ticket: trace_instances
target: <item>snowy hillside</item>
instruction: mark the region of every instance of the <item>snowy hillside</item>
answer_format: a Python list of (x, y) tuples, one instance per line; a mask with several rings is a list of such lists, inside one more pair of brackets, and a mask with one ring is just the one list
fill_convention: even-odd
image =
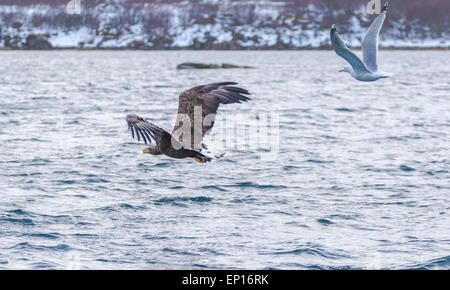
[[(26, 38), (32, 35), (37, 35), (41, 41), (48, 41), (53, 48), (75, 47), (80, 48), (115, 48), (170, 49), (182, 48), (197, 49), (277, 49), (320, 48), (329, 47), (329, 27), (335, 22), (351, 46), (359, 46), (361, 38), (374, 16), (367, 15), (365, 7), (368, 1), (348, 0), (339, 1), (339, 5), (328, 0), (264, 1), (231, 1), (221, 0), (198, 1), (90, 0), (81, 0), (81, 15), (71, 15), (66, 12), (66, 5), (70, 0), (41, 1), (15, 0), (0, 0), (0, 47), (19, 48), (32, 48), (33, 43)], [(389, 15), (382, 33), (381, 45), (385, 47), (450, 47), (450, 38), (448, 9), (450, 5), (448, 0), (409, 1), (409, 5), (392, 0)]]

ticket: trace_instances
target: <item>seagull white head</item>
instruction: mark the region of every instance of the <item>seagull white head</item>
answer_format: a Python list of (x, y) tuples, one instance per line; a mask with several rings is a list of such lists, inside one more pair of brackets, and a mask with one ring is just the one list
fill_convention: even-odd
[(354, 73), (354, 72), (351, 66), (346, 66), (341, 70), (338, 71), (341, 72), (346, 72), (351, 74)]

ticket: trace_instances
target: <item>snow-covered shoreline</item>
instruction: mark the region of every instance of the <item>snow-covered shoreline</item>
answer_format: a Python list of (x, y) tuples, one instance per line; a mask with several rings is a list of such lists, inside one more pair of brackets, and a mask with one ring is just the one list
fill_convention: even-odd
[[(33, 47), (26, 39), (31, 35), (36, 35), (41, 42), (47, 41), (50, 46), (57, 49), (77, 48), (90, 49), (204, 49), (211, 50), (312, 49), (329, 49), (329, 21), (335, 21), (350, 46), (359, 47), (361, 39), (371, 21), (371, 17), (366, 14), (363, 6), (350, 12), (344, 9), (325, 13), (322, 8), (310, 5), (299, 10), (288, 8), (281, 2), (264, 1), (253, 4), (247, 1), (228, 1), (221, 5), (205, 3), (197, 7), (188, 1), (174, 3), (132, 4), (126, 1), (105, 1), (83, 10), (82, 15), (68, 15), (63, 6), (37, 5), (28, 6), (0, 5), (0, 47), (14, 49), (41, 49), (47, 45)], [(420, 25), (418, 21), (403, 18), (389, 19), (381, 35), (380, 46), (386, 49), (448, 49), (450, 45), (450, 37), (448, 29), (439, 35), (428, 27)]]

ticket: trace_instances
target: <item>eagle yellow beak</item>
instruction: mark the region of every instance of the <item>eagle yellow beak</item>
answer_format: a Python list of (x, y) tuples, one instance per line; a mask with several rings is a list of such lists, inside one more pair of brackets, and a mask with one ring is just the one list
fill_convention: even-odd
[(148, 148), (144, 148), (146, 149), (143, 149), (143, 154), (145, 154), (150, 153)]
[(339, 72), (343, 72), (345, 70), (339, 70)]

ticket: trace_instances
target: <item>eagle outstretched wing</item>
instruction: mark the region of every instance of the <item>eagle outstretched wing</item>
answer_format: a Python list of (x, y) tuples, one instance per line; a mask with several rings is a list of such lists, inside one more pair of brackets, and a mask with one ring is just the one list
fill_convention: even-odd
[(162, 137), (169, 133), (163, 129), (162, 129), (155, 125), (134, 114), (129, 114), (126, 118), (129, 130), (130, 130), (133, 138), (137, 137), (138, 141), (142, 138), (145, 144), (152, 143), (152, 139), (156, 144), (159, 144)]
[[(195, 150), (202, 149), (203, 145), (202, 140), (205, 135), (211, 130), (214, 125), (215, 115), (221, 103), (225, 104), (246, 102), (251, 99), (246, 95), (251, 95), (247, 90), (234, 86), (238, 83), (232, 82), (219, 82), (195, 87), (185, 91), (179, 95), (179, 100), (178, 113), (172, 136), (183, 144), (183, 136), (190, 136), (191, 140), (184, 143), (190, 144), (190, 148)], [(197, 116), (201, 111), (201, 124)], [(186, 124), (187, 120), (190, 123)]]

